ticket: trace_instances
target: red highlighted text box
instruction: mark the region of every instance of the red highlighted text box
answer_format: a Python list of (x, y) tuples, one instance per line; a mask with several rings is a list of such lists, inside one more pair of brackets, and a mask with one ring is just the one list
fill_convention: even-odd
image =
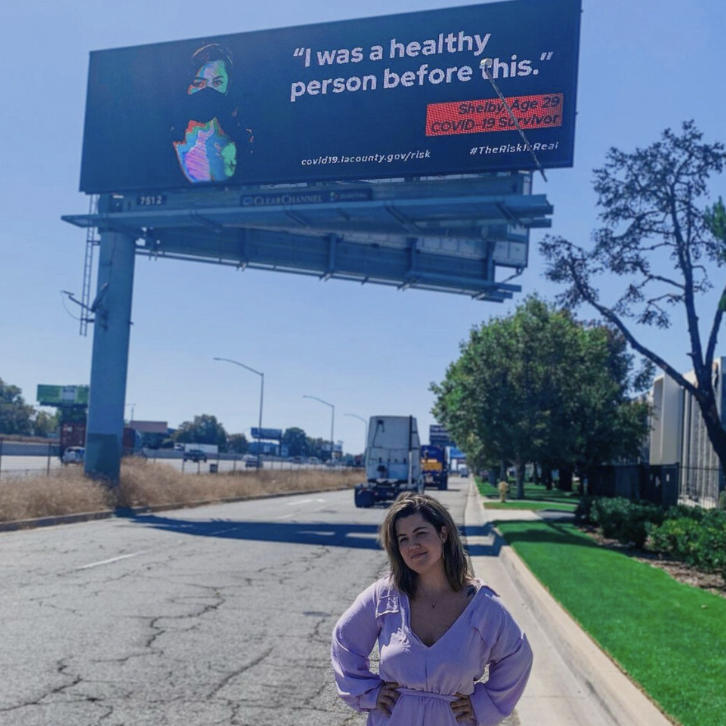
[[(431, 104), (427, 104), (426, 129), (426, 136), (434, 136), (495, 132), (517, 130), (517, 126), (506, 106), (500, 99), (496, 98)], [(558, 127), (563, 124), (563, 112), (564, 94), (560, 93), (507, 97), (506, 101), (522, 130)]]

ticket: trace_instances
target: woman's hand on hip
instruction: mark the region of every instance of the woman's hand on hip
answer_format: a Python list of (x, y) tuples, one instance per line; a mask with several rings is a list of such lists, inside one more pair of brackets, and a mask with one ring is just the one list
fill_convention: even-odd
[(457, 699), (451, 703), (451, 708), (457, 721), (463, 722), (470, 721), (474, 723), (475, 719), (473, 707), (469, 696), (460, 693), (456, 693)]
[(384, 682), (383, 685), (379, 691), (376, 703), (376, 707), (381, 709), (385, 713), (390, 716), (395, 705), (400, 695), (396, 690), (399, 686), (399, 684), (395, 682)]

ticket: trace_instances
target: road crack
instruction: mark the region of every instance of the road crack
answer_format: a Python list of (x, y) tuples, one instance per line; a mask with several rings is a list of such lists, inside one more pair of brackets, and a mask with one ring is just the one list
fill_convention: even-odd
[(260, 664), (263, 661), (273, 652), (274, 648), (270, 647), (256, 658), (244, 665), (240, 668), (230, 673), (222, 679), (222, 681), (209, 692), (207, 697), (211, 699), (215, 697), (228, 683), (236, 677)]

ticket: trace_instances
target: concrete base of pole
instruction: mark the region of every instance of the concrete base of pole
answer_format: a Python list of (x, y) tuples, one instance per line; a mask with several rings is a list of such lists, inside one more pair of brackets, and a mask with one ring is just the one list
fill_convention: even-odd
[(89, 432), (86, 439), (85, 462), (85, 472), (92, 477), (103, 479), (113, 485), (118, 483), (120, 475), (120, 463), (122, 452), (122, 448), (118, 437), (113, 434), (102, 434)]

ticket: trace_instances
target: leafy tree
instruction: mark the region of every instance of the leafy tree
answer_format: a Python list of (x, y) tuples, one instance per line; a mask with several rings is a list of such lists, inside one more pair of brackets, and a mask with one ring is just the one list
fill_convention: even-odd
[(33, 433), (36, 436), (48, 437), (59, 429), (59, 412), (57, 411), (52, 415), (51, 415), (44, 411), (37, 411), (32, 421)]
[(33, 428), (32, 421), (34, 410), (32, 406), (26, 405), (21, 393), (21, 389), (16, 386), (4, 383), (0, 378), (0, 433), (7, 434), (30, 434)]
[(227, 441), (227, 434), (222, 424), (218, 422), (215, 416), (206, 414), (202, 414), (194, 417), (193, 421), (186, 421), (181, 424), (174, 435), (174, 441), (181, 443), (191, 443), (216, 444), (221, 450), (225, 450)]
[(511, 317), (495, 319), (471, 331), (470, 338), (462, 347), (460, 358), (449, 366), (444, 382), (430, 386), (436, 397), (433, 413), (447, 428), (475, 466), (488, 468), (493, 461), (514, 462), (517, 473), (517, 497), (522, 498), (525, 463), (535, 461), (547, 469), (580, 466), (585, 468), (621, 456), (632, 455), (646, 434), (645, 405), (630, 403), (628, 394), (636, 380), (630, 375), (633, 361), (620, 337), (603, 327), (588, 327), (574, 320), (567, 311), (556, 310), (536, 297), (530, 297)]
[(139, 436), (140, 446), (142, 448), (156, 449), (170, 447), (174, 444), (167, 438), (167, 434), (146, 432), (141, 433), (137, 432), (137, 436)]
[(647, 435), (649, 406), (642, 400), (631, 400), (630, 393), (643, 393), (652, 383), (653, 367), (646, 363), (640, 371), (633, 373), (634, 356), (629, 353), (627, 343), (619, 331), (600, 325), (581, 327), (579, 336), (581, 365), (572, 379), (578, 389), (569, 391), (573, 405), (570, 415), (577, 435), (572, 451), (577, 468), (586, 473), (589, 469), (605, 462), (638, 459)]
[[(726, 305), (726, 288), (722, 274), (716, 277), (715, 272), (726, 264), (726, 217), (722, 200), (709, 209), (705, 204), (710, 175), (722, 172), (726, 163), (726, 147), (721, 143), (703, 144), (702, 134), (691, 120), (683, 124), (679, 134), (667, 129), (657, 142), (629, 153), (613, 148), (608, 152), (604, 167), (595, 170), (594, 187), (604, 226), (594, 232), (594, 244), (589, 250), (558, 236), (547, 236), (540, 247), (548, 263), (547, 278), (568, 286), (557, 300), (572, 309), (586, 302), (622, 334), (631, 347), (665, 372), (697, 401), (711, 444), (726, 469), (726, 431), (719, 416), (712, 372), (716, 347)], [(633, 325), (646, 325), (669, 329), (676, 307), (685, 314), (686, 340), (696, 380), (691, 382), (653, 348), (644, 345)], [(699, 298), (713, 287), (712, 275), (722, 288), (705, 333), (700, 329), (697, 305)], [(605, 284), (599, 280), (603, 274), (612, 275)]]
[(309, 440), (304, 430), (298, 427), (291, 427), (284, 430), (281, 443), (283, 447), (287, 447), (288, 456), (308, 456), (310, 448)]
[(707, 207), (705, 213), (706, 225), (714, 236), (723, 242), (726, 242), (726, 209), (722, 200), (719, 196), (719, 200), (710, 208)]
[(234, 452), (241, 454), (245, 454), (248, 450), (248, 441), (245, 435), (241, 433), (237, 434), (231, 434), (228, 436), (227, 445), (228, 450)]
[(320, 459), (321, 461), (325, 461), (331, 458), (330, 446), (330, 442), (328, 439), (307, 437), (307, 443), (309, 455)]

